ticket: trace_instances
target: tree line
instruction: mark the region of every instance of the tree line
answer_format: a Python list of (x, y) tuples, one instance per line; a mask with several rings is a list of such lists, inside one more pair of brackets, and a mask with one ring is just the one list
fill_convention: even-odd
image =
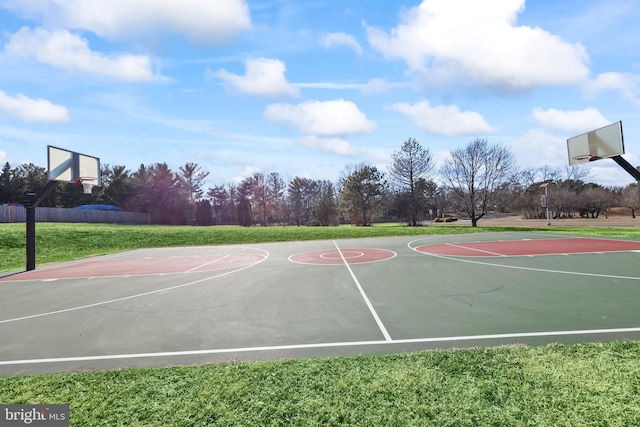
[[(40, 206), (72, 207), (87, 204), (104, 204), (117, 206), (126, 210), (149, 213), (153, 223), (212, 225), (221, 224), (258, 225), (310, 225), (329, 226), (344, 223), (367, 225), (379, 220), (404, 221), (409, 225), (420, 225), (423, 221), (446, 215), (461, 215), (469, 218), (474, 226), (486, 215), (499, 212), (518, 212), (528, 218), (545, 218), (546, 209), (541, 202), (541, 184), (546, 182), (551, 190), (550, 208), (555, 218), (596, 217), (618, 206), (629, 208), (634, 219), (638, 209), (639, 199), (636, 184), (620, 187), (606, 187), (586, 182), (588, 170), (578, 167), (568, 168), (564, 171), (546, 166), (534, 169), (520, 169), (510, 151), (503, 146), (489, 143), (486, 139), (474, 139), (464, 147), (450, 152), (442, 167), (437, 171), (430, 150), (411, 137), (393, 154), (385, 171), (367, 163), (346, 165), (337, 182), (297, 176), (286, 182), (278, 172), (256, 173), (237, 183), (223, 183), (205, 188), (208, 173), (195, 163), (186, 163), (175, 172), (165, 163), (142, 165), (133, 172), (123, 165), (102, 165), (102, 185), (85, 196), (76, 184), (60, 184), (42, 200)], [(45, 168), (29, 164), (13, 167), (7, 162), (0, 171), (0, 204), (18, 204), (23, 202), (26, 193), (39, 191), (48, 181)]]

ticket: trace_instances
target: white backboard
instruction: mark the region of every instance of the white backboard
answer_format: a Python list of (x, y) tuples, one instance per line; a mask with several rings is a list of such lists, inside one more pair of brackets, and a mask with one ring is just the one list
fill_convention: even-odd
[(48, 146), (48, 178), (53, 181), (70, 182), (76, 182), (79, 178), (94, 178), (97, 186), (101, 186), (100, 162), (99, 158), (74, 152), (59, 147)]
[(619, 121), (598, 129), (567, 139), (567, 145), (569, 161), (569, 165), (577, 165), (592, 161), (624, 154), (624, 145), (621, 120)]

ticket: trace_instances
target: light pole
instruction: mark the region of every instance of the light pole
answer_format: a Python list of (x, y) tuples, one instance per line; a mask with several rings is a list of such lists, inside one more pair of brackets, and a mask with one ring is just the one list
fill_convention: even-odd
[(548, 186), (549, 184), (550, 183), (546, 182), (542, 184), (541, 183), (540, 188), (544, 188), (544, 193), (545, 191), (544, 198), (544, 205), (542, 205), (546, 208), (546, 212), (547, 226), (551, 225), (550, 218), (549, 202), (548, 191)]

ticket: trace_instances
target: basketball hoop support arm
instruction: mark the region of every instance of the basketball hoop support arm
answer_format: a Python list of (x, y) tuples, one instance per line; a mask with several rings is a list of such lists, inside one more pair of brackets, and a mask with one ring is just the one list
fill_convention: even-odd
[(35, 223), (36, 225), (35, 209), (46, 195), (57, 185), (57, 182), (51, 180), (37, 193), (27, 193), (24, 205), (26, 209), (26, 270), (30, 271), (35, 269), (36, 261), (36, 244)]
[(616, 155), (616, 156), (611, 157), (614, 161), (632, 176), (636, 181), (640, 181), (640, 172), (622, 157), (620, 155)]
[(611, 157), (613, 160), (626, 171), (636, 180), (639, 200), (640, 200), (640, 170), (636, 169), (632, 165), (619, 155)]

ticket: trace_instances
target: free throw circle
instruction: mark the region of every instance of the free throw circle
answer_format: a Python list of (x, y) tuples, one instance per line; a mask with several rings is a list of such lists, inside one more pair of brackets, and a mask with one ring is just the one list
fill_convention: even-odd
[(351, 264), (357, 264), (383, 261), (395, 257), (396, 253), (390, 250), (373, 248), (339, 249), (328, 249), (305, 252), (292, 255), (289, 258), (290, 261), (295, 263), (317, 265), (338, 265), (346, 263)]

